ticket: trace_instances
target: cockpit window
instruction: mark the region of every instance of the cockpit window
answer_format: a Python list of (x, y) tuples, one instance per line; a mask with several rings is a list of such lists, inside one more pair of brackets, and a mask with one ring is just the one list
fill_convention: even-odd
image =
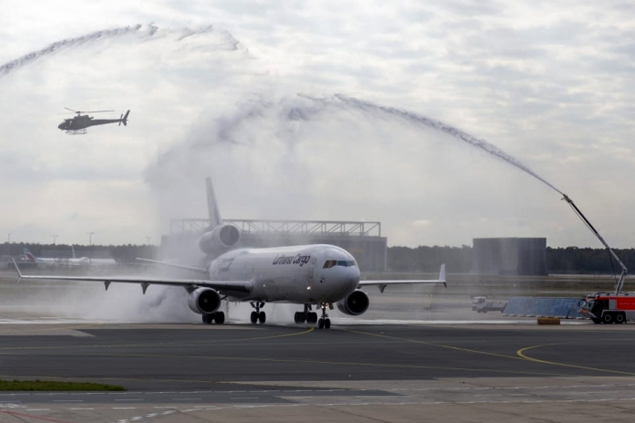
[(357, 263), (353, 260), (327, 260), (322, 268), (326, 269), (334, 267), (334, 266), (349, 267), (357, 266)]
[(324, 265), (323, 268), (326, 269), (331, 268), (335, 266), (337, 262), (336, 260), (327, 260)]

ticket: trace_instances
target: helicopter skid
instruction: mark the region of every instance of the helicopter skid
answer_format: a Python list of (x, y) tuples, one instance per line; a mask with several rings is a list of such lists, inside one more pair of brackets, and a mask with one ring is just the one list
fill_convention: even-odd
[(65, 130), (66, 134), (71, 135), (82, 135), (87, 134), (87, 130), (85, 129), (80, 129), (76, 130)]

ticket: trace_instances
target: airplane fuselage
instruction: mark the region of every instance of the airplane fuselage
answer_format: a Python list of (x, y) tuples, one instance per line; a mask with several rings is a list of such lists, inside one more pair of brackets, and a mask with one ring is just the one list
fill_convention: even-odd
[(232, 298), (239, 301), (287, 302), (302, 304), (315, 304), (336, 302), (346, 297), (358, 287), (360, 274), (358, 266), (351, 254), (341, 248), (331, 245), (306, 245), (289, 247), (246, 249), (236, 249), (221, 255), (210, 264), (209, 269), (210, 279), (218, 281), (250, 281), (252, 288), (249, 293), (239, 293), (231, 294)]

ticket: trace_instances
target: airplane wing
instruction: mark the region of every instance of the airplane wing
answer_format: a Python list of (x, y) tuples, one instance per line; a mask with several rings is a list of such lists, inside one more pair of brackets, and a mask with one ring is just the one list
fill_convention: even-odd
[(177, 264), (169, 263), (161, 261), (142, 258), (136, 258), (137, 261), (163, 266), (181, 269), (187, 270), (203, 274), (208, 275), (209, 273), (208, 269)]
[(115, 276), (111, 277), (103, 276), (98, 277), (82, 276), (40, 275), (23, 275), (20, 270), (15, 260), (13, 260), (14, 266), (18, 273), (18, 282), (23, 279), (28, 280), (53, 280), (74, 281), (97, 282), (104, 283), (106, 291), (111, 283), (129, 283), (141, 285), (144, 295), (149, 285), (178, 286), (182, 287), (189, 291), (202, 287), (212, 288), (224, 292), (251, 292), (253, 286), (251, 281), (216, 281), (201, 279), (158, 279), (138, 277), (125, 277)]
[(366, 286), (378, 286), (382, 294), (388, 285), (399, 285), (422, 284), (443, 284), (447, 289), (446, 278), (445, 264), (442, 264), (440, 269), (439, 278), (436, 280), (364, 280), (359, 282), (359, 287)]

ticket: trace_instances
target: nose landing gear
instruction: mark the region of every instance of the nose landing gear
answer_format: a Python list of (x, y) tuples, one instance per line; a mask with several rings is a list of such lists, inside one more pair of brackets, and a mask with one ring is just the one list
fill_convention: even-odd
[(256, 310), (251, 313), (250, 319), (251, 317), (251, 323), (254, 324), (260, 322), (260, 324), (264, 324), (266, 320), (266, 315), (264, 311), (260, 311), (260, 308), (264, 307), (265, 303), (263, 302), (250, 302), (251, 306)]
[(321, 305), (322, 313), (322, 317), (319, 319), (318, 324), (318, 328), (321, 329), (329, 329), (331, 325), (331, 322), (326, 311), (327, 307), (327, 303), (322, 303)]

